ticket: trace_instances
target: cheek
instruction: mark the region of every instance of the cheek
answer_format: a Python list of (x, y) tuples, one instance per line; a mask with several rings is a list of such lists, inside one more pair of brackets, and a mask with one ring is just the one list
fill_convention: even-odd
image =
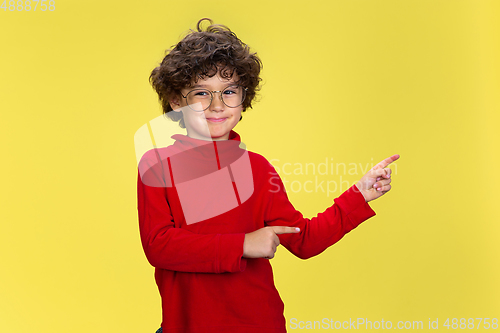
[(240, 111), (235, 112), (234, 117), (235, 119), (236, 117), (237, 121), (239, 121), (242, 115), (242, 110), (238, 110)]
[(193, 126), (201, 125), (206, 124), (206, 121), (204, 113), (200, 112), (201, 113), (197, 113), (193, 111), (185, 111), (187, 112), (183, 112), (183, 115), (185, 122), (188, 122)]
[(236, 113), (238, 114), (233, 114), (233, 116), (231, 120), (231, 123), (233, 127), (235, 126), (237, 126), (235, 125), (239, 123), (241, 117), (241, 113)]

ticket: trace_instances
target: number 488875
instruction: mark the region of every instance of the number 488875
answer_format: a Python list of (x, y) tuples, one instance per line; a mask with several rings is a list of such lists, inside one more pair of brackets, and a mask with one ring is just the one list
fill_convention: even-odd
[[(37, 9), (43, 11), (55, 11), (55, 1), (53, 0), (9, 0), (11, 1), (4, 0), (1, 4), (0, 9), (12, 11), (36, 11)], [(48, 6), (47, 4), (48, 1)]]

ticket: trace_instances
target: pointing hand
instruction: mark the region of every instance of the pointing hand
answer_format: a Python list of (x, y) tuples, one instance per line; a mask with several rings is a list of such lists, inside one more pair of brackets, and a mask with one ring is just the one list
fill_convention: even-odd
[(296, 233), (300, 232), (299, 228), (283, 226), (268, 226), (246, 234), (244, 242), (244, 250), (243, 257), (248, 258), (261, 258), (272, 259), (280, 242), (277, 234)]
[(391, 188), (391, 169), (386, 168), (389, 164), (397, 160), (400, 156), (397, 154), (387, 158), (380, 162), (371, 169), (355, 184), (358, 189), (364, 197), (366, 202), (376, 199), (388, 192)]

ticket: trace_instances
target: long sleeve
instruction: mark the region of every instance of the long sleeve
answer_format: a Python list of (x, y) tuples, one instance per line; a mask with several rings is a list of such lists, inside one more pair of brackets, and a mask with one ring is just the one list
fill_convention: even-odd
[(174, 271), (216, 273), (245, 271), (246, 265), (246, 259), (242, 258), (243, 252), (244, 233), (234, 234), (198, 234), (175, 226), (169, 203), (167, 199), (167, 189), (163, 187), (152, 187), (144, 184), (139, 173), (137, 185), (139, 226), (142, 244), (146, 256), (151, 265), (155, 267)]
[(299, 258), (306, 259), (314, 256), (322, 252), (327, 248), (340, 240), (345, 234), (349, 232), (367, 219), (375, 215), (375, 213), (365, 201), (363, 196), (354, 185), (334, 200), (334, 204), (312, 219), (304, 218), (302, 214), (293, 207), (286, 194), (282, 181), (272, 166), (270, 166), (269, 177), (269, 182), (270, 186), (268, 192), (270, 197), (265, 214), (266, 225), (277, 225), (299, 227), (302, 231), (297, 234), (285, 234), (279, 235), (280, 241), (282, 245)]

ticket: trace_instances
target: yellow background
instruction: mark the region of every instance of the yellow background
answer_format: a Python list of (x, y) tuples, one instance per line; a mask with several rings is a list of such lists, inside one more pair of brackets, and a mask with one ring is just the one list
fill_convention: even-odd
[[(264, 64), (261, 97), (236, 128), (249, 149), (276, 161), (278, 168), (285, 163), (322, 163), (327, 159), (339, 163), (364, 165), (400, 153), (392, 191), (371, 205), (378, 214), (321, 255), (303, 262), (281, 248), (273, 262), (276, 284), (284, 301), (286, 318), (304, 321), (365, 318), (374, 321), (422, 320), (426, 329), (429, 319), (500, 317), (499, 257), (498, 164), (500, 93), (500, 1), (452, 0), (234, 1), (56, 1), (56, 11), (0, 11), (0, 130), (2, 186), (0, 201), (0, 332), (155, 332), (160, 323), (160, 301), (152, 273), (139, 242), (136, 203), (136, 164), (133, 140), (135, 130), (161, 113), (157, 97), (148, 82), (149, 73), (161, 60), (165, 51), (203, 16), (226, 25), (259, 54)], [(309, 218), (332, 204), (332, 194), (288, 190), (291, 202)], [(289, 181), (306, 182), (312, 175), (281, 175)], [(363, 173), (342, 176), (352, 183)]]

